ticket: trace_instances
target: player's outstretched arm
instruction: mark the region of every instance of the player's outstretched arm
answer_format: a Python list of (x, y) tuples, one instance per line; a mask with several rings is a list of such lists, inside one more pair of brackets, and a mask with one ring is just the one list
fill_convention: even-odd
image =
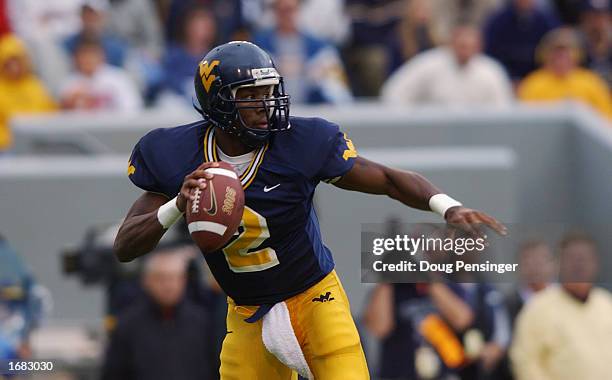
[(169, 201), (165, 196), (159, 194), (148, 192), (144, 192), (134, 203), (128, 212), (116, 236), (113, 249), (116, 257), (122, 262), (128, 262), (153, 250), (156, 246), (166, 230), (162, 226), (159, 221), (157, 215), (159, 208)]
[(193, 199), (192, 190), (196, 188), (206, 189), (206, 180), (213, 179), (213, 174), (204, 171), (210, 167), (217, 167), (218, 163), (207, 163), (185, 177), (179, 193), (175, 198), (169, 200), (163, 195), (150, 192), (146, 192), (134, 202), (122, 224), (115, 239), (113, 250), (120, 262), (128, 262), (153, 250), (167, 229), (183, 215), (188, 199)]
[(475, 226), (483, 223), (502, 235), (506, 234), (506, 228), (496, 220), (483, 212), (467, 208), (443, 194), (441, 190), (436, 187), (424, 177), (418, 173), (390, 168), (358, 156), (355, 160), (354, 166), (338, 181), (333, 184), (344, 189), (374, 194), (384, 194), (414, 208), (439, 212), (447, 222), (473, 234), (479, 234)]

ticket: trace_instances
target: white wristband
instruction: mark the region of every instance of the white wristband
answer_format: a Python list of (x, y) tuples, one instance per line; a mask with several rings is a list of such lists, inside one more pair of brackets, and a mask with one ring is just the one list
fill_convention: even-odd
[(158, 221), (164, 229), (167, 229), (173, 225), (183, 214), (178, 208), (176, 204), (177, 196), (163, 205), (159, 207), (157, 214)]
[(441, 194), (436, 194), (432, 196), (429, 200), (429, 206), (432, 211), (444, 217), (445, 217), (446, 212), (449, 208), (457, 206), (462, 206), (461, 203), (445, 194), (439, 193)]

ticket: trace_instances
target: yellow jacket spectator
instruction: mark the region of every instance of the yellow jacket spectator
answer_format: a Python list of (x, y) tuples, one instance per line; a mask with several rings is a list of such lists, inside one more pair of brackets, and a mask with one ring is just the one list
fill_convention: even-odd
[(578, 67), (582, 54), (578, 40), (573, 30), (566, 28), (562, 28), (552, 31), (544, 37), (538, 50), (538, 54), (543, 63), (543, 67), (527, 76), (519, 85), (518, 95), (521, 100), (529, 102), (567, 100), (577, 100), (586, 103), (607, 117), (612, 119), (612, 99), (606, 83), (595, 72)]
[(0, 38), (0, 152), (8, 149), (12, 143), (12, 134), (8, 125), (10, 118), (18, 114), (48, 112), (56, 109), (56, 105), (40, 80), (36, 77), (32, 71), (29, 56), (23, 43), (16, 37), (8, 35)]

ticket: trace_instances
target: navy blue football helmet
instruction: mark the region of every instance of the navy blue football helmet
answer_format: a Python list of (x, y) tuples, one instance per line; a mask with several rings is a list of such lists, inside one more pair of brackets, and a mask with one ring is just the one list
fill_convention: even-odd
[[(200, 112), (210, 123), (224, 131), (237, 137), (248, 146), (253, 148), (261, 146), (269, 139), (270, 133), (290, 129), (289, 112), (290, 98), (284, 91), (283, 78), (279, 75), (271, 58), (265, 51), (253, 43), (242, 41), (233, 41), (214, 48), (202, 59), (197, 68), (194, 81), (196, 95), (201, 108)], [(239, 114), (238, 109), (263, 109), (267, 118), (267, 129), (250, 128)], [(269, 86), (272, 90), (269, 97), (254, 99), (236, 99), (236, 92), (240, 87)]]

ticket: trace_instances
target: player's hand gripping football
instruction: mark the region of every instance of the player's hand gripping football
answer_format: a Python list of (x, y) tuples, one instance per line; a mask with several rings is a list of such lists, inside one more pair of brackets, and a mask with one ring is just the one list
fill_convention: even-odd
[(207, 180), (211, 180), (213, 178), (213, 174), (205, 172), (206, 169), (220, 166), (217, 162), (211, 162), (209, 163), (205, 163), (199, 167), (194, 171), (185, 177), (176, 202), (178, 209), (183, 212), (185, 211), (188, 200), (194, 200), (193, 189), (199, 188), (202, 190), (206, 188), (207, 184)]
[(494, 218), (482, 212), (461, 206), (457, 206), (448, 209), (445, 215), (446, 222), (451, 226), (460, 229), (475, 237), (485, 238), (487, 236), (482, 229), (483, 226), (488, 227), (503, 236), (507, 235), (507, 228)]

